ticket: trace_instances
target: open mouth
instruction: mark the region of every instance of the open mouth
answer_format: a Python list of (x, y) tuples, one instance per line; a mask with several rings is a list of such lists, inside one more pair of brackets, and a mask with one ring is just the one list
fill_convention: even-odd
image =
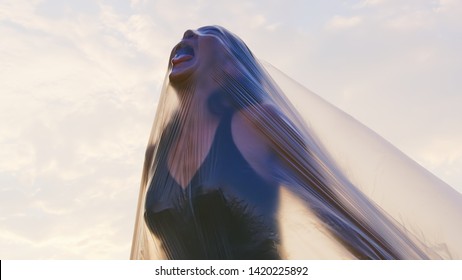
[(174, 66), (182, 62), (191, 60), (194, 56), (194, 51), (192, 47), (185, 44), (181, 44), (176, 48), (175, 53), (175, 54), (171, 61)]

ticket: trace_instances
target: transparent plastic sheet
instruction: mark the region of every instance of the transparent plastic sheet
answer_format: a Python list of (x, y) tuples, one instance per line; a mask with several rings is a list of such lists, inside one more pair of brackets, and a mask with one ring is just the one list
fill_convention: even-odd
[(146, 153), (131, 255), (132, 259), (410, 259), (462, 258), (461, 195), (408, 158), (373, 132), (287, 77), (269, 64), (261, 64), (238, 37), (221, 27), (203, 27), (194, 31), (188, 30), (181, 41), (173, 50)]

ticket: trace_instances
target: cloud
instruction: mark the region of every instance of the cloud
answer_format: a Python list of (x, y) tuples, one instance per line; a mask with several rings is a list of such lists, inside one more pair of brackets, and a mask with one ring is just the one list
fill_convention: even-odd
[(462, 9), (462, 4), (460, 1), (454, 0), (439, 0), (437, 8), (435, 10), (439, 13), (456, 13), (461, 11)]
[[(192, 3), (178, 4), (171, 1), (134, 1), (128, 9), (103, 1), (95, 5), (91, 3), (54, 3), (57, 1), (39, 1), (28, 4), (19, 1), (1, 2), (1, 18), (0, 30), (6, 44), (1, 45), (0, 87), (2, 91), (0, 145), (0, 177), (2, 196), (2, 210), (0, 215), (2, 258), (111, 258), (128, 258), (144, 152), (154, 113), (155, 104), (166, 70), (166, 57), (185, 29), (213, 22), (229, 26), (232, 20), (225, 17), (228, 12), (236, 16), (243, 12), (249, 15), (249, 20), (238, 23), (233, 31), (248, 36), (261, 29), (271, 32), (277, 29), (277, 22), (269, 19), (266, 14), (253, 13), (259, 6), (211, 5)], [(206, 13), (212, 14), (208, 20), (196, 15)], [(274, 42), (267, 32), (267, 42)]]
[[(455, 105), (461, 102), (458, 92), (462, 85), (455, 73), (461, 71), (462, 62), (457, 50), (461, 45), (456, 27), (462, 22), (454, 17), (450, 20), (436, 9), (443, 3), (419, 1), (367, 1), (367, 5), (347, 7), (326, 21), (325, 28), (332, 27), (335, 18), (342, 18), (338, 21), (339, 29), (343, 21), (347, 27), (348, 19), (358, 17), (362, 20), (352, 28), (341, 29), (341, 32), (328, 32), (311, 34), (310, 38), (301, 38), (303, 51), (293, 51), (296, 61), (290, 61), (290, 75), (334, 104), (350, 114), (377, 132), (421, 164), (462, 192), (462, 178), (454, 175), (448, 177), (444, 170), (454, 170), (457, 165), (454, 161), (448, 160), (458, 149), (453, 145), (449, 145), (447, 149), (437, 149), (435, 145), (429, 145), (426, 140), (441, 137), (452, 143), (457, 143), (461, 133), (456, 124), (462, 122), (462, 115)], [(441, 164), (437, 167), (428, 160), (436, 156)], [(433, 156), (423, 157), (424, 149)]]
[(462, 116), (458, 107), (462, 102), (459, 96), (461, 61), (459, 54), (461, 46), (457, 38), (461, 21), (457, 14), (461, 6), (458, 1), (441, 1), (433, 5), (423, 1), (406, 1), (406, 8), (401, 1), (365, 1), (363, 6), (338, 5), (334, 7), (324, 1), (307, 4), (301, 1), (295, 5), (273, 2), (249, 2), (237, 4), (229, 1), (137, 1), (125, 2), (103, 1), (79, 1), (69, 2), (45, 1), (0, 1), (0, 76), (0, 127), (0, 248), (0, 258), (87, 258), (128, 259), (144, 151), (167, 65), (166, 56), (185, 30), (207, 24), (220, 24), (242, 37), (256, 55), (268, 61), (375, 130), (453, 186), (462, 186), (460, 145)]
[(374, 6), (379, 5), (384, 3), (384, 0), (363, 0), (365, 1), (361, 1), (360, 6), (360, 7), (369, 6)]
[(428, 28), (434, 25), (434, 19), (432, 16), (431, 12), (425, 11), (417, 11), (407, 14), (401, 15), (395, 18), (390, 19), (386, 24), (386, 26), (392, 29), (404, 31), (411, 31), (420, 29), (424, 28)]
[(361, 17), (357, 16), (349, 17), (345, 17), (336, 15), (326, 24), (327, 29), (336, 30), (346, 29), (354, 27), (359, 25), (362, 21)]
[(1, 147), (0, 180), (3, 197), (0, 225), (4, 229), (0, 235), (1, 258), (128, 258), (143, 156), (153, 116), (156, 95), (153, 91), (163, 79), (165, 63), (161, 63), (152, 44), (139, 38), (154, 38), (149, 32), (154, 28), (136, 16), (124, 16), (116, 13), (112, 22), (106, 21), (107, 11), (96, 6), (82, 7), (89, 3), (79, 3), (81, 10), (68, 9), (66, 5), (55, 7), (52, 2), (45, 1), (24, 5), (20, 1), (2, 2), (2, 12), (7, 5), (10, 12), (1, 14), (1, 31), (6, 43), (1, 46), (0, 86), (2, 90), (0, 143)]

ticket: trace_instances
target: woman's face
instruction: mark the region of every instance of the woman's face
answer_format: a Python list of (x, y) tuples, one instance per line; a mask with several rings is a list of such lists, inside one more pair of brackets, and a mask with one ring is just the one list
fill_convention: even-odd
[(169, 77), (172, 84), (180, 84), (191, 79), (205, 78), (210, 77), (219, 66), (223, 66), (228, 56), (226, 49), (223, 42), (218, 35), (218, 29), (214, 27), (203, 27), (196, 30), (187, 30), (184, 34), (183, 38), (173, 49), (170, 56), (171, 70)]

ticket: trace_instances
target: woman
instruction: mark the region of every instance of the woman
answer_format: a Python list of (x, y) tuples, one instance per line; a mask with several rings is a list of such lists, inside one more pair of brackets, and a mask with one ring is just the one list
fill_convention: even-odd
[(278, 187), (268, 170), (273, 169), (272, 156), (264, 145), (264, 140), (246, 119), (241, 107), (251, 104), (237, 104), (227, 92), (229, 80), (242, 78), (243, 73), (237, 72), (239, 68), (220, 37), (222, 30), (214, 27), (205, 27), (196, 31), (188, 30), (184, 35), (183, 39), (173, 50), (170, 58), (171, 68), (169, 79), (176, 92), (179, 106), (160, 138), (158, 149), (162, 153), (155, 156), (155, 170), (146, 198), (146, 210), (145, 219), (151, 231), (162, 240), (162, 247), (167, 257), (173, 259), (279, 259), (276, 213)]
[(302, 201), (312, 225), (320, 233), (315, 237), (341, 252), (340, 257), (368, 259), (432, 258), (438, 256), (401, 228), (348, 180), (312, 134), (304, 121), (240, 39), (222, 27), (206, 26), (194, 31), (189, 29), (172, 51), (169, 61), (169, 83), (165, 84), (162, 96), (146, 154), (138, 216), (145, 218), (137, 221), (134, 243), (136, 258), (156, 255), (161, 258), (178, 259), (280, 259), (290, 256), (281, 234), (283, 221), (280, 214), (281, 192), (291, 193)]

